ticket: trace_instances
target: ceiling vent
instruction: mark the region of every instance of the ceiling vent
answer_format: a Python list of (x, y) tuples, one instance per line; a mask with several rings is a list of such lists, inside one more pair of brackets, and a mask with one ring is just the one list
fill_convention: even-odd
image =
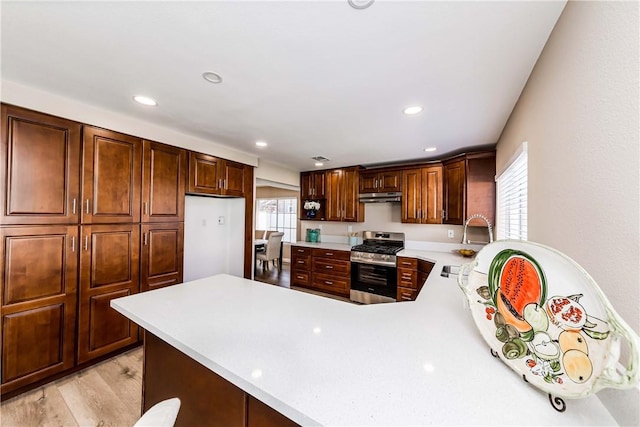
[(326, 162), (331, 160), (323, 156), (313, 156), (312, 159), (319, 162)]

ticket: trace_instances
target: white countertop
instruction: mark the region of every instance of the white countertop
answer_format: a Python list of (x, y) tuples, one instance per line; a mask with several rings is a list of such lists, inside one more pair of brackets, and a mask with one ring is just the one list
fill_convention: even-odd
[(547, 395), (527, 384), (500, 360), (493, 358), (475, 326), (455, 279), (440, 277), (443, 264), (460, 264), (462, 257), (450, 253), (405, 250), (403, 254), (437, 262), (416, 301), (361, 306), (227, 275), (220, 275), (114, 300), (111, 306), (143, 327), (255, 397), (302, 425), (395, 426), (424, 425), (616, 425), (615, 421), (596, 396), (578, 400), (567, 400), (567, 412), (559, 413), (551, 407)]

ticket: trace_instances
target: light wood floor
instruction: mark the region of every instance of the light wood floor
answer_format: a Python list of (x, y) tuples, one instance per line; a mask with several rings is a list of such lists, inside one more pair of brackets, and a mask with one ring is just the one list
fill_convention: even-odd
[(142, 380), (142, 348), (140, 347), (69, 376), (1, 403), (0, 408), (0, 425), (4, 427), (32, 427), (39, 426), (54, 427), (71, 426), (130, 427), (139, 419), (141, 410)]

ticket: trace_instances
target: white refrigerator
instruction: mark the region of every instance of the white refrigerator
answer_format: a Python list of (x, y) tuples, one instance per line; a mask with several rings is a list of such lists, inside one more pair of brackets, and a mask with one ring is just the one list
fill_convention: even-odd
[(245, 198), (218, 198), (187, 195), (185, 199), (184, 244), (184, 282), (223, 273), (243, 277), (244, 269), (244, 246)]

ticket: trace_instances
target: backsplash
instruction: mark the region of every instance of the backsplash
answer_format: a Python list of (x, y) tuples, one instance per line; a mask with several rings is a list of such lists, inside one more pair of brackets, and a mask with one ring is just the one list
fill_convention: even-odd
[[(375, 231), (400, 232), (405, 233), (408, 248), (415, 245), (409, 242), (435, 242), (455, 244), (460, 244), (462, 238), (463, 226), (453, 225), (427, 224), (407, 224), (401, 223), (401, 205), (397, 203), (373, 203), (365, 205), (365, 222), (359, 223), (353, 223), (326, 221), (311, 221), (301, 220), (301, 239), (304, 240), (307, 228), (321, 228), (320, 238), (322, 242), (333, 243), (348, 243), (349, 231), (358, 233), (358, 242), (362, 241), (362, 231), (370, 230)], [(488, 233), (485, 227), (468, 227), (468, 238), (473, 241), (488, 241)], [(454, 230), (454, 238), (447, 238), (448, 230)], [(421, 249), (417, 246), (412, 249)]]

